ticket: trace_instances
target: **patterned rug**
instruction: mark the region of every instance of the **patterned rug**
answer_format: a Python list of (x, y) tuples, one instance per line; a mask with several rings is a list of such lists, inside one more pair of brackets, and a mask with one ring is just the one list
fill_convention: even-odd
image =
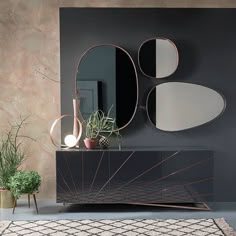
[(82, 236), (98, 235), (99, 236), (111, 236), (115, 235), (124, 236), (134, 236), (138, 235), (147, 236), (187, 236), (236, 236), (236, 232), (226, 223), (224, 219), (173, 219), (163, 220), (141, 219), (136, 219), (134, 220), (77, 220), (37, 221), (0, 221), (0, 235), (5, 236), (15, 236), (22, 235), (27, 236), (31, 235), (36, 236), (44, 235), (57, 236), (77, 235)]

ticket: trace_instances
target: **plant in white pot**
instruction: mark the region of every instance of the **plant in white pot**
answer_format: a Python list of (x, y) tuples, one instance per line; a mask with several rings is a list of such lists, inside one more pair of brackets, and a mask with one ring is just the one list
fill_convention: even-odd
[(85, 125), (86, 132), (86, 136), (84, 140), (85, 146), (89, 149), (97, 148), (96, 147), (98, 143), (98, 139), (103, 138), (103, 139), (113, 134), (119, 135), (119, 131), (117, 129), (116, 122), (114, 118), (110, 117), (110, 113), (111, 109), (110, 108), (106, 116), (103, 111), (100, 110), (94, 111), (89, 117), (86, 121), (86, 127)]
[(23, 125), (24, 125), (27, 118), (23, 119), (22, 118), (20, 122), (15, 124), (16, 125), (11, 125), (10, 129), (2, 139), (0, 145), (0, 208), (9, 208), (13, 207), (14, 200), (10, 190), (9, 182), (11, 177), (15, 175), (18, 170), (18, 169), (23, 162), (25, 158), (25, 154), (23, 149), (22, 146), (22, 138), (28, 138), (30, 137), (20, 135), (20, 131)]

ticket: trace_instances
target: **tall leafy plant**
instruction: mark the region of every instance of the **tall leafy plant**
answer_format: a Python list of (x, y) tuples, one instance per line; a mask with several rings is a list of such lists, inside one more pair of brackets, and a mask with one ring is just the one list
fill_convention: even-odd
[(20, 165), (21, 165), (25, 158), (25, 154), (22, 148), (22, 141), (18, 140), (23, 137), (21, 136), (20, 135), (20, 131), (23, 126), (24, 125), (27, 118), (23, 119), (22, 118), (20, 122), (15, 124), (16, 125), (11, 125), (10, 129), (4, 137), (2, 138), (0, 146), (0, 188), (6, 189), (10, 189), (9, 185), (9, 181), (12, 176), (14, 176), (18, 169)]

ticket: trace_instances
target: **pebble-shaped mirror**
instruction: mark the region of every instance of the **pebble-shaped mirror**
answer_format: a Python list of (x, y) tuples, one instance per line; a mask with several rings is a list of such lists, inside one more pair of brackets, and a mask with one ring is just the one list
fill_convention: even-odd
[(177, 47), (175, 45), (171, 40), (163, 38), (152, 38), (154, 39), (150, 39), (143, 42), (139, 49), (138, 57), (140, 70), (142, 71), (144, 75), (149, 77), (156, 78), (164, 78), (169, 76), (174, 73), (178, 66), (179, 59)]
[(168, 83), (163, 83), (153, 88), (150, 92), (147, 99), (147, 110), (148, 116), (150, 120), (154, 125), (157, 128), (164, 131), (178, 131), (188, 129), (199, 126), (206, 123), (211, 121), (220, 115), (224, 110), (226, 106), (226, 102), (223, 96), (219, 93), (214, 90), (200, 85), (188, 83), (178, 82), (166, 82)]
[(106, 44), (104, 45), (97, 45), (90, 48), (84, 53), (79, 62), (78, 67), (78, 71), (76, 77), (76, 87), (77, 95), (80, 100), (80, 112), (85, 120), (94, 110), (101, 110), (106, 114), (112, 106), (110, 116), (116, 119), (116, 124), (119, 130), (127, 126), (132, 120), (136, 111), (138, 99), (138, 84), (136, 68), (130, 55), (122, 48), (115, 45)]

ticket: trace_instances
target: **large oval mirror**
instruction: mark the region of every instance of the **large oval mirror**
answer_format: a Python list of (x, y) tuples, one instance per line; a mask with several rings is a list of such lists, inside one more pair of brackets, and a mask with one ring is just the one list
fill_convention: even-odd
[(147, 101), (147, 110), (149, 118), (156, 128), (165, 131), (178, 131), (192, 128), (201, 125), (210, 121), (216, 118), (224, 111), (226, 104), (225, 100), (222, 95), (215, 91), (211, 89), (200, 85), (180, 82), (167, 82), (159, 85), (153, 88), (149, 94)]
[(140, 69), (144, 74), (145, 75), (149, 77), (160, 78), (164, 78), (169, 76), (174, 73), (177, 68), (179, 60), (178, 51), (175, 45), (171, 40), (163, 38), (153, 38), (155, 39), (150, 39), (145, 41), (140, 47), (138, 56)]
[(132, 59), (126, 51), (120, 47), (113, 45), (96, 45), (85, 52), (78, 64), (78, 70), (76, 78), (76, 88), (80, 101), (80, 112), (85, 120), (94, 110), (101, 110), (106, 114), (112, 106), (110, 116), (116, 119), (116, 124), (119, 130), (126, 127), (131, 121), (135, 114), (138, 100), (138, 85), (136, 68)]

